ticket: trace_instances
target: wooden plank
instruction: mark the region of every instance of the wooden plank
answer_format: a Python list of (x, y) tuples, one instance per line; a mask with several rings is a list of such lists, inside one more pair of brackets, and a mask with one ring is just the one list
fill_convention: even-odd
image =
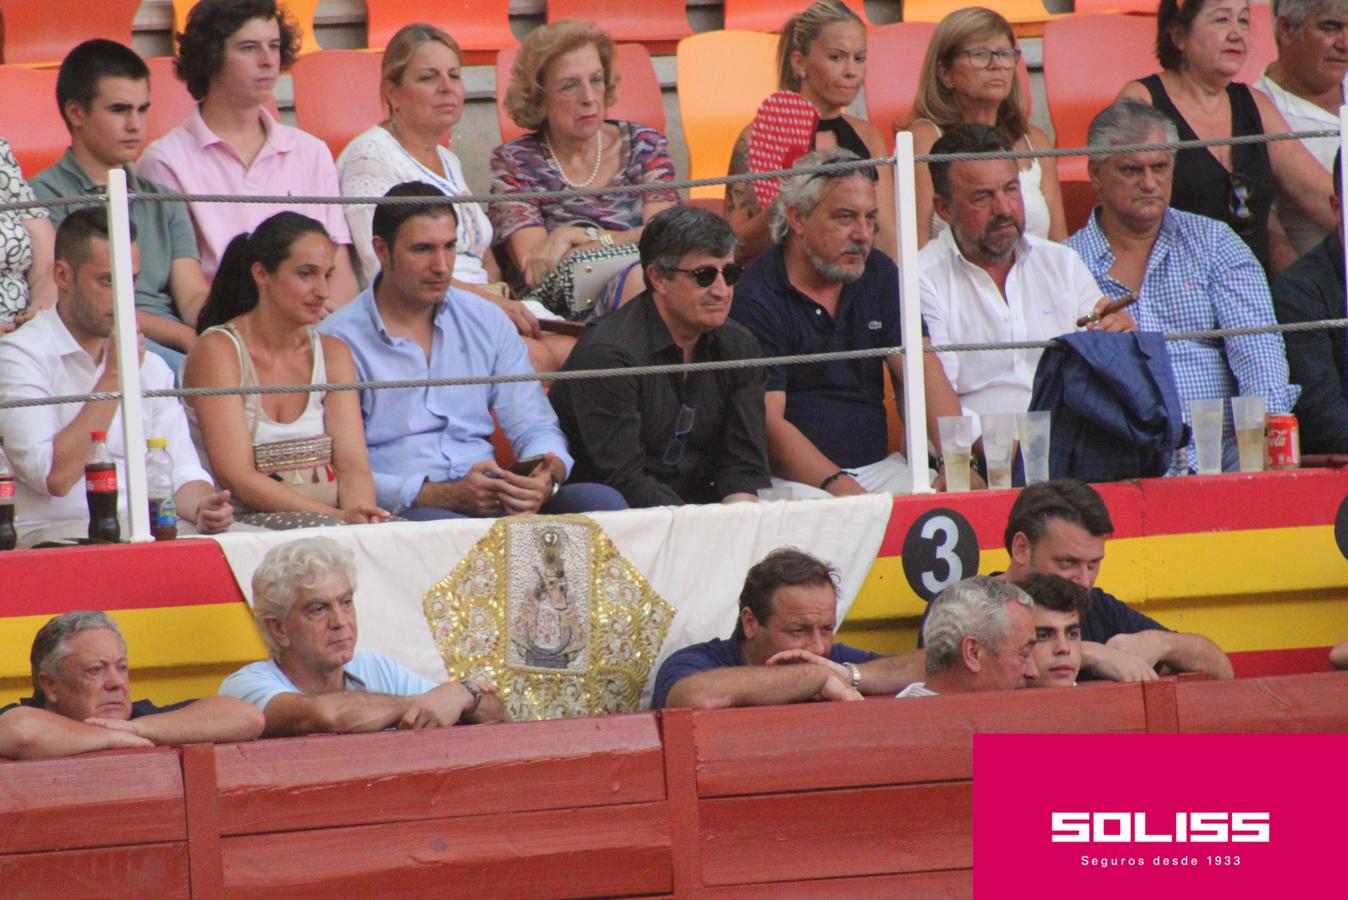
[(701, 873), (699, 804), (697, 794), (695, 754), (691, 711), (684, 709), (661, 710), (660, 717), (665, 754), (666, 789), (669, 805), (672, 841), (672, 863), (675, 895), (688, 897), (700, 894), (703, 888)]
[(186, 839), (182, 780), (177, 751), (168, 747), (142, 750), (111, 751), (68, 758), (5, 763), (0, 770), (0, 853), (17, 853), (181, 841)]
[(1146, 713), (1148, 733), (1175, 733), (1179, 730), (1176, 695), (1176, 681), (1172, 677), (1152, 682), (1143, 683), (1143, 697)]
[[(703, 874), (707, 885), (731, 885), (972, 868), (972, 781), (935, 784), (713, 799), (701, 801)], [(851, 761), (840, 755), (836, 764), (845, 768)]]
[(1254, 650), (1228, 653), (1237, 678), (1246, 678), (1305, 673), (1331, 671), (1328, 659), (1331, 646), (1321, 646), (1267, 650)]
[(913, 783), (968, 778), (972, 775), (972, 734), (977, 733), (1143, 733), (1147, 727), (1140, 685), (1090, 684), (1068, 691), (1031, 690), (899, 699), (873, 699), (857, 704), (820, 704), (695, 712), (692, 717), (697, 751), (699, 796), (705, 797), (873, 785)]
[(710, 900), (803, 900), (807, 898), (868, 897), (902, 897), (929, 900), (965, 898), (972, 896), (972, 870), (953, 871), (786, 882), (775, 882), (758, 885), (739, 885), (711, 888), (703, 894)]
[(563, 897), (668, 893), (672, 888), (668, 810), (664, 802), (398, 823), (224, 839), (223, 851), (227, 897), (279, 896), (294, 897), (370, 896)]
[(209, 744), (194, 744), (182, 748), (182, 757), (191, 883), (193, 898), (220, 898), (223, 894), (223, 871), (222, 867), (214, 747)]
[(230, 835), (470, 815), (658, 801), (665, 799), (663, 754), (654, 713), (629, 715), (345, 736), (322, 736), (218, 746), (215, 750), (221, 834)]
[(1332, 672), (1225, 681), (1179, 682), (1176, 687), (1179, 732), (1184, 733), (1336, 733), (1348, 731), (1348, 672)]
[(0, 897), (114, 897), (167, 899), (189, 897), (188, 854), (186, 843), (177, 842), (0, 856)]

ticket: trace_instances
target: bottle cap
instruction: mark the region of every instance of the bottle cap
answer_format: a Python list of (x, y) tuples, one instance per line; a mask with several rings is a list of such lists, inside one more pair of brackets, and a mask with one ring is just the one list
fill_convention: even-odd
[(106, 441), (107, 434), (106, 431), (93, 431), (91, 434), (91, 441), (97, 442)]
[(167, 446), (167, 442), (166, 438), (156, 437), (147, 440), (147, 446), (151, 449), (165, 449)]

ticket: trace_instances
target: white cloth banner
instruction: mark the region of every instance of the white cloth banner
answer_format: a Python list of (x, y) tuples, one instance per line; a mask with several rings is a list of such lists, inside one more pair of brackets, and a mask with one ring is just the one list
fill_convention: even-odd
[[(672, 652), (690, 644), (730, 635), (737, 615), (739, 593), (747, 570), (773, 549), (793, 545), (831, 563), (841, 572), (839, 623), (843, 621), (878, 552), (892, 510), (893, 498), (885, 494), (826, 499), (657, 508), (591, 514), (620, 552), (677, 611), (643, 695), (643, 705), (649, 704), (650, 684), (661, 662)], [(353, 551), (357, 562), (358, 649), (382, 654), (439, 683), (447, 679), (446, 670), (427, 623), (422, 601), (426, 592), (455, 568), (496, 519), (458, 519), (435, 522), (395, 522), (376, 525), (258, 533), (231, 533), (216, 536), (242, 592), (251, 605), (251, 575), (269, 548), (305, 536), (320, 535), (338, 540)]]

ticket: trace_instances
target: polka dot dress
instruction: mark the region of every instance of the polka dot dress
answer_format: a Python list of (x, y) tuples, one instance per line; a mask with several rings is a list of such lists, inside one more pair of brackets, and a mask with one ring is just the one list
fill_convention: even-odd
[[(26, 275), (32, 260), (32, 248), (29, 234), (22, 224), (25, 218), (49, 218), (47, 209), (0, 212), (0, 320), (10, 321), (27, 309), (29, 304), (29, 292)], [(36, 196), (22, 176), (19, 165), (7, 142), (0, 138), (0, 203), (32, 201)]]

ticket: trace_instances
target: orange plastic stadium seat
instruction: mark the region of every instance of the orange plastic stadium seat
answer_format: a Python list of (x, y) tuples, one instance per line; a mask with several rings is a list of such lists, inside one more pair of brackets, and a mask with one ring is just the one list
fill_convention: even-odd
[(1262, 4), (1252, 5), (1250, 9), (1250, 27), (1247, 60), (1234, 80), (1250, 84), (1262, 77), (1264, 71), (1278, 56), (1275, 38), (1275, 30), (1268, 6)]
[(1159, 6), (1159, 0), (1075, 0), (1074, 7), (1074, 13), (1081, 14), (1113, 13), (1136, 14), (1155, 16)]
[[(1153, 52), (1156, 24), (1152, 17), (1109, 14), (1072, 16), (1051, 22), (1045, 28), (1043, 40), (1043, 72), (1049, 112), (1058, 148), (1084, 147), (1089, 121), (1114, 100), (1125, 83), (1156, 71), (1159, 67)], [(1083, 226), (1095, 200), (1086, 171), (1086, 157), (1060, 157), (1057, 163), (1069, 233)], [(1110, 52), (1102, 53), (1101, 47), (1108, 47)]]
[[(725, 176), (734, 144), (741, 130), (750, 123), (763, 99), (777, 88), (775, 57), (777, 38), (773, 35), (754, 31), (726, 30), (700, 33), (679, 42), (676, 57), (676, 74), (679, 108), (690, 159), (690, 177), (695, 179)], [(690, 196), (694, 198), (722, 197), (725, 187), (716, 185), (691, 189)]]
[[(150, 107), (146, 127), (146, 143), (152, 142), (176, 127), (192, 114), (197, 105), (182, 82), (175, 75), (172, 57), (153, 57), (145, 60), (150, 71)], [(280, 119), (279, 109), (273, 97), (267, 107), (274, 118)]]
[[(617, 44), (617, 66), (621, 79), (617, 93), (617, 102), (606, 112), (609, 119), (634, 121), (664, 133), (665, 117), (662, 91), (649, 53), (643, 44), (635, 43)], [(517, 56), (517, 48), (501, 50), (496, 60), (497, 110), (503, 143), (515, 139), (527, 133), (511, 119), (506, 111), (505, 98), (510, 79), (510, 71)]]
[(0, 135), (10, 144), (25, 178), (30, 178), (59, 159), (69, 145), (69, 135), (55, 103), (55, 89), (57, 74), (56, 69), (33, 69), (22, 66), (0, 65), (0, 98), (25, 98), (25, 102), (0, 102)]
[[(1036, 36), (1042, 33), (1042, 24), (1057, 17), (1047, 12), (1041, 0), (986, 0), (977, 4), (996, 11), (1015, 27), (1016, 33), (1023, 36)], [(951, 12), (973, 5), (967, 0), (904, 0), (902, 7), (903, 22), (938, 22)]]
[(491, 64), (498, 51), (519, 46), (510, 26), (510, 0), (437, 0), (432, 5), (420, 0), (366, 0), (367, 9), (368, 47), (382, 50), (401, 27), (412, 22), (422, 22), (435, 25), (451, 35), (463, 51), (465, 65)]
[[(927, 48), (937, 25), (931, 22), (904, 22), (871, 28), (869, 32), (867, 73), (865, 79), (865, 99), (868, 119), (886, 138), (889, 148), (893, 148), (895, 131), (908, 123), (913, 116), (919, 79)], [(1027, 70), (1023, 58), (1017, 68), (1027, 117), (1031, 111), (1032, 94)]]
[(292, 77), (295, 113), (298, 126), (326, 142), (335, 159), (353, 138), (385, 117), (379, 94), (381, 55), (362, 50), (332, 49), (302, 56), (293, 66)]
[(132, 40), (132, 22), (142, 0), (103, 0), (81, 3), (46, 0), (0, 0), (0, 14), (3, 18), (3, 62), (8, 65), (58, 66), (70, 49), (86, 40), (101, 37), (115, 40), (129, 46)]
[(549, 24), (569, 18), (587, 19), (601, 24), (605, 31), (617, 42), (642, 42), (653, 52), (664, 54), (671, 52), (679, 41), (692, 33), (688, 20), (685, 0), (547, 0), (547, 20)]
[[(794, 4), (777, 0), (724, 0), (724, 28), (729, 29), (738, 29), (768, 32), (777, 32), (789, 16), (804, 8), (804, 4)], [(864, 9), (863, 0), (844, 0), (845, 5), (858, 14), (864, 24), (869, 22)]]
[[(300, 53), (305, 54), (322, 49), (315, 36), (315, 14), (321, 0), (281, 0), (289, 15), (302, 29), (302, 41)], [(183, 30), (189, 12), (198, 0), (172, 0), (174, 11), (174, 31), (175, 35)]]

